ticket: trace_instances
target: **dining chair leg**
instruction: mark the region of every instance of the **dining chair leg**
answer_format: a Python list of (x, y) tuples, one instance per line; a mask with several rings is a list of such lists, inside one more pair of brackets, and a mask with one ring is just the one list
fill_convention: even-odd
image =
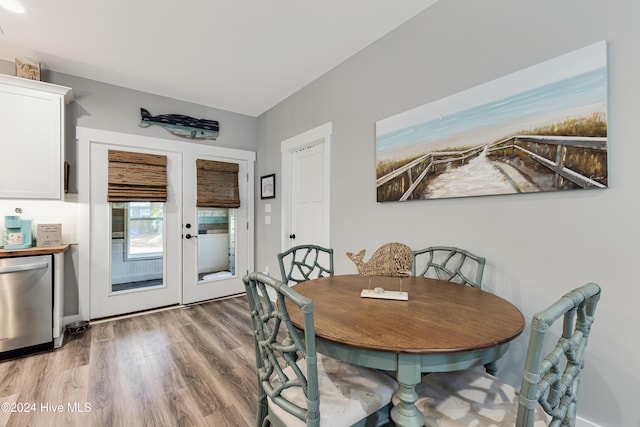
[(258, 392), (257, 406), (256, 419), (256, 427), (262, 427), (268, 424), (268, 406), (267, 397), (266, 393), (262, 389), (262, 387), (259, 387)]
[(484, 365), (486, 372), (491, 375), (495, 376), (497, 372), (497, 364), (495, 360)]

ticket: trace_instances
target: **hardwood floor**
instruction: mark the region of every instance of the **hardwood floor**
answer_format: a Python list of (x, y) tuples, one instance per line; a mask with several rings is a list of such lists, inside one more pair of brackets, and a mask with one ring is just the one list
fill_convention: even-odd
[(164, 426), (249, 426), (255, 423), (256, 395), (255, 358), (246, 295), (192, 306), (188, 309), (178, 308), (94, 324), (84, 334), (67, 336), (63, 346), (56, 350), (0, 363), (0, 427), (81, 426), (109, 427)]

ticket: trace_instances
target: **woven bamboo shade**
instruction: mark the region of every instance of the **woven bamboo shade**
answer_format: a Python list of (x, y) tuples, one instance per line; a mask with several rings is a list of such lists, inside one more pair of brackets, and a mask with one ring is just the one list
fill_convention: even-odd
[(211, 207), (234, 208), (240, 207), (240, 202), (238, 182), (238, 175), (239, 167), (237, 163), (231, 163), (198, 159), (196, 160), (197, 174), (197, 207)]
[(112, 202), (143, 201), (167, 202), (167, 177), (166, 168), (167, 160), (166, 156), (142, 153), (108, 150), (108, 190), (107, 201)]

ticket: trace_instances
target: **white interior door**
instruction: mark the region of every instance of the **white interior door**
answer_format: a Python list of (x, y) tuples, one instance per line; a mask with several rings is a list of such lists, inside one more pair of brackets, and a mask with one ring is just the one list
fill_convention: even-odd
[[(180, 219), (182, 178), (182, 157), (180, 153), (138, 148), (130, 148), (104, 143), (93, 142), (90, 146), (91, 189), (90, 194), (90, 236), (91, 258), (90, 262), (91, 306), (90, 311), (92, 319), (172, 305), (180, 303), (181, 275), (181, 262), (174, 262), (181, 259), (180, 231), (181, 227)], [(116, 210), (129, 211), (128, 207), (115, 206), (107, 200), (108, 164), (108, 153), (109, 149), (167, 155), (167, 202), (158, 204), (155, 224), (156, 228), (154, 236), (156, 248), (153, 254), (135, 253), (134, 246), (127, 237), (139, 234), (136, 226), (129, 227), (125, 224), (141, 223), (135, 215), (123, 214), (121, 219), (113, 217)], [(120, 287), (124, 282), (145, 283), (145, 286)], [(122, 229), (113, 226), (115, 220), (115, 224), (122, 224)], [(141, 210), (132, 206), (130, 211)], [(157, 280), (149, 281), (152, 277)]]
[(283, 234), (282, 249), (284, 250), (290, 247), (303, 244), (315, 244), (326, 247), (330, 247), (330, 164), (330, 140), (332, 125), (329, 123), (282, 142), (283, 166)]
[[(182, 239), (183, 253), (183, 281), (182, 300), (186, 304), (245, 292), (242, 276), (249, 272), (249, 253), (253, 250), (249, 233), (250, 225), (249, 208), (252, 204), (249, 195), (249, 162), (244, 160), (224, 158), (199, 154), (184, 154), (183, 218)], [(196, 174), (196, 159), (210, 160), (238, 164), (239, 168), (238, 176), (240, 208), (196, 208), (197, 189)]]
[(324, 142), (318, 142), (313, 145), (297, 150), (293, 153), (292, 205), (292, 210), (290, 236), (290, 245), (313, 244), (326, 245), (324, 233), (325, 228), (324, 207), (324, 188), (325, 183), (323, 178), (324, 164)]

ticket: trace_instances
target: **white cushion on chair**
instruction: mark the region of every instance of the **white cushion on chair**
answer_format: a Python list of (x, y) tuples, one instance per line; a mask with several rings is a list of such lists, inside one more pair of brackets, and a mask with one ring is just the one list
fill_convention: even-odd
[[(416, 388), (419, 398), (416, 405), (425, 417), (425, 426), (434, 427), (506, 426), (513, 427), (517, 418), (518, 394), (515, 388), (486, 373), (483, 367), (461, 371), (440, 373), (431, 373), (423, 377), (422, 382)], [(547, 426), (547, 417), (540, 406), (536, 412), (535, 427)], [(398, 400), (394, 396), (394, 404), (398, 404)]]
[[(317, 367), (319, 380), (320, 404), (320, 425), (331, 427), (350, 426), (387, 405), (398, 388), (397, 382), (387, 374), (374, 370), (345, 363), (318, 353), (318, 363)], [(274, 404), (268, 399), (269, 411), (276, 416), (288, 426), (304, 426), (305, 423)], [(306, 407), (306, 399), (300, 387), (294, 387), (286, 390), (282, 393), (283, 397), (294, 402), (299, 406)], [(297, 363), (306, 376), (306, 362), (302, 359)], [(285, 373), (291, 378), (296, 377), (290, 368), (286, 368)]]

